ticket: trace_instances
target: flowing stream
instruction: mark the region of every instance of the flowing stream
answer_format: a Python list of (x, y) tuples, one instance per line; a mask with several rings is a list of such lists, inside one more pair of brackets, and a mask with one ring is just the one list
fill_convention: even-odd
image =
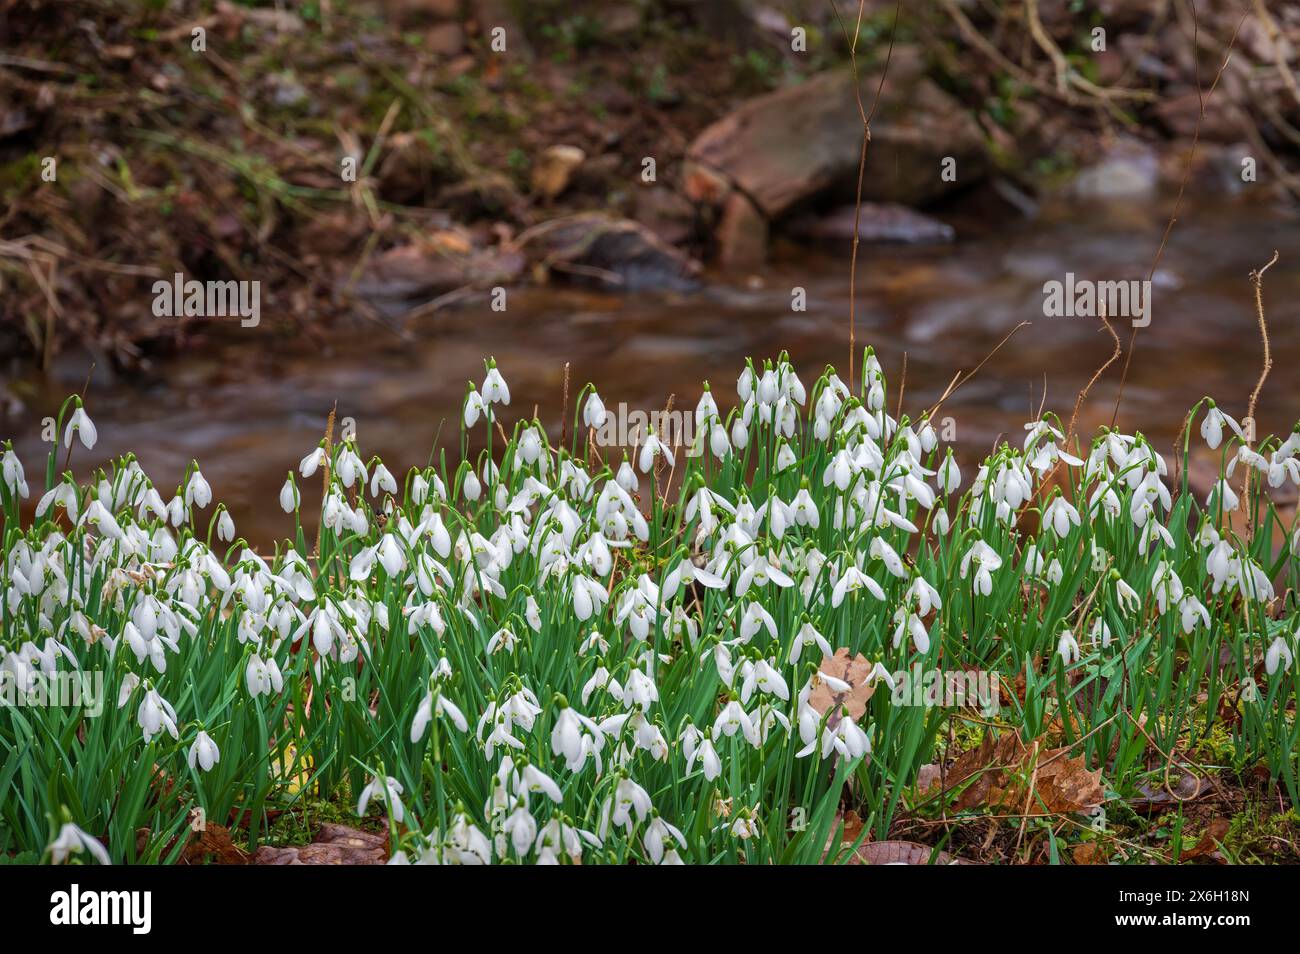
[[(395, 475), (427, 461), (435, 441), (454, 446), (466, 380), (482, 381), (484, 356), (494, 355), (513, 392), (506, 424), (533, 413), (558, 437), (564, 365), (570, 363), (574, 392), (590, 379), (612, 410), (620, 400), (643, 412), (663, 408), (672, 394), (678, 407), (693, 407), (706, 378), (724, 411), (734, 403), (735, 380), (747, 355), (759, 360), (787, 350), (809, 388), (827, 363), (847, 368), (848, 244), (812, 248), (780, 241), (761, 275), (710, 274), (698, 293), (620, 296), (557, 286), (512, 290), (504, 314), (477, 303), (423, 320), (404, 338), (371, 324), (326, 330), (312, 338), (275, 331), (267, 313), (258, 329), (232, 328), (208, 346), (158, 360), (148, 375), (112, 380), (98, 368), (86, 402), (101, 437), (92, 454), (77, 448), (72, 465), (79, 477), (116, 455), (132, 450), (167, 497), (191, 458), (198, 460), (218, 499), (228, 503), (241, 534), (262, 547), (293, 531), (275, 498), (286, 473), (321, 437), (329, 410), (354, 419), (363, 457), (378, 453)], [(1019, 322), (1028, 321), (942, 408), (959, 445), (972, 461), (1005, 436), (1019, 444), (1021, 426), (1044, 401), (1067, 422), (1077, 394), (1113, 349), (1113, 341), (1094, 319), (1045, 317), (1043, 283), (1070, 273), (1099, 280), (1146, 279), (1173, 203), (1046, 208), (1036, 220), (999, 226), (957, 220), (958, 241), (945, 247), (860, 247), (856, 341), (874, 346), (889, 376), (891, 412), (904, 380), (903, 409), (913, 415), (935, 402), (956, 373), (972, 370)], [(1300, 378), (1300, 228), (1293, 214), (1225, 198), (1213, 203), (1186, 203), (1155, 275), (1152, 324), (1139, 332), (1117, 423), (1144, 431), (1166, 455), (1189, 407), (1207, 393), (1234, 415), (1243, 415), (1262, 366), (1263, 349), (1248, 275), (1278, 250), (1283, 258), (1265, 277), (1264, 294), (1274, 365), (1257, 412), (1261, 432), (1288, 432), (1300, 410), (1296, 385)], [(47, 377), (27, 376), (9, 383), (26, 408), (9, 426), (35, 492), (49, 447), (40, 441), (40, 419), (85, 382), (90, 358), (72, 353), (59, 359)], [(1111, 420), (1123, 359), (1094, 386), (1079, 421), (1085, 435)], [(807, 310), (791, 310), (791, 288), (806, 289)], [(1118, 322), (1115, 328), (1127, 346), (1131, 326)]]

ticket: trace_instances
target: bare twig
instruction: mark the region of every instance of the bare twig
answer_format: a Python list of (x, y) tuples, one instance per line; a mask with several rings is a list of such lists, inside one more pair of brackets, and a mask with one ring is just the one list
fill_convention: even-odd
[[(1193, 22), (1193, 60), (1196, 65), (1196, 83), (1199, 105), (1193, 136), (1173, 210), (1158, 247), (1147, 280), (1153, 279), (1179, 214), (1190, 177), (1199, 142), (1207, 104), (1214, 93), (1230, 61), (1233, 48), (1247, 14), (1242, 15), (1228, 43), (1223, 60), (1208, 91), (1203, 94), (1199, 66), (1199, 23), (1196, 16), (1194, 0), (1188, 0)], [(1111, 421), (1112, 428), (1116, 425), (1137, 336), (1137, 325), (1131, 329), (1128, 349), (1125, 359)]]
[[(1279, 260), (1279, 252), (1275, 250), (1269, 262), (1261, 268), (1250, 273), (1250, 279), (1253, 285), (1256, 311), (1263, 347), (1263, 363), (1259, 378), (1250, 397), (1247, 414), (1248, 430), (1248, 446), (1253, 446), (1258, 430), (1255, 414), (1258, 398), (1272, 367), (1270, 342), (1264, 312), (1262, 294), (1262, 282), (1264, 273)], [(1253, 539), (1256, 505), (1252, 498), (1250, 490), (1252, 483), (1252, 468), (1244, 468), (1244, 492), (1247, 538)]]
[(849, 38), (837, 6), (833, 0), (831, 5), (849, 46), (852, 78), (857, 105), (863, 128), (856, 188), (854, 226), (851, 250), (849, 320), (849, 353), (848, 376), (851, 384), (854, 379), (856, 340), (856, 268), (858, 249), (860, 242), (859, 230), (864, 176), (868, 145), (871, 139), (870, 124), (878, 106), (892, 59), (901, 0), (896, 1), (886, 57), (870, 111), (864, 111), (856, 57), (856, 50), (866, 0), (859, 0), (858, 12), (853, 37)]

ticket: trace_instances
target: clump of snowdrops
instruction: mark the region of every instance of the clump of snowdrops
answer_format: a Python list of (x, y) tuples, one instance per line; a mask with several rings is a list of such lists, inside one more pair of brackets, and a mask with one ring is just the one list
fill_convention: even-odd
[[(61, 705), (0, 707), (0, 849), (55, 860), (171, 861), (196, 817), (236, 828), (252, 846), (265, 837), (267, 808), (290, 808), (308, 792), (387, 819), (396, 863), (745, 863), (845, 861), (841, 813), (858, 811), (867, 837), (885, 837), (897, 812), (925, 801), (915, 782), (955, 709), (909, 704), (889, 688), (909, 668), (995, 671), (1006, 686), (997, 725), (1031, 740), (1053, 726), (1122, 796), (1149, 775), (1153, 747), (1166, 760), (1231, 713), (1239, 766), (1261, 761), (1297, 803), (1295, 619), (1277, 595), (1296, 585), (1296, 548), (1265, 490), (1300, 479), (1300, 433), (1254, 443), (1208, 398), (1192, 411), (1175, 470), (1142, 435), (1106, 430), (1082, 447), (1049, 414), (965, 476), (927, 417), (893, 419), (882, 367), (869, 350), (853, 387), (830, 369), (806, 386), (786, 358), (746, 366), (737, 383), (740, 406), (724, 413), (706, 387), (693, 413), (699, 447), (680, 447), (647, 432), (627, 456), (602, 456), (591, 439), (609, 412), (590, 385), (578, 394), (568, 447), (555, 446), (538, 420), (509, 420), (510, 388), (494, 361), (464, 399), (459, 461), (441, 456), (399, 478), (350, 438), (309, 450), (278, 494), (294, 535), (270, 554), (252, 550), (193, 463), (173, 495), (164, 496), (130, 455), (80, 485), (50, 455), (32, 522), (19, 519), (28, 479), (11, 446), (4, 449), (3, 670), (15, 685), (73, 672), (104, 674), (102, 713)], [(876, 688), (860, 715), (825, 701), (850, 688), (820, 667), (838, 649), (865, 656)], [(1221, 478), (1205, 501), (1188, 493), (1186, 458), (1195, 430), (1222, 458)], [(58, 416), (65, 444), (95, 445), (95, 426), (77, 397)], [(310, 540), (301, 519), (308, 496), (320, 530)]]

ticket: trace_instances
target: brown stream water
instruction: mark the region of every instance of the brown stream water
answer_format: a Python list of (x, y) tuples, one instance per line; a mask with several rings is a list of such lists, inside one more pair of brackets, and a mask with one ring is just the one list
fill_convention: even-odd
[[(275, 499), (286, 472), (320, 440), (330, 406), (354, 420), (363, 456), (378, 453), (396, 475), (427, 460), (436, 435), (454, 445), (466, 379), (482, 382), (484, 356), (494, 355), (513, 392), (505, 423), (534, 412), (558, 436), (564, 364), (570, 362), (574, 390), (592, 380), (611, 409), (619, 401), (646, 411), (663, 408), (670, 394), (692, 409), (706, 378), (725, 411), (734, 401), (735, 380), (747, 355), (759, 360), (786, 349), (809, 387), (827, 363), (846, 370), (849, 275), (847, 246), (810, 248), (779, 242), (761, 275), (711, 275), (695, 294), (621, 296), (560, 287), (512, 290), (504, 314), (479, 304), (441, 313), (410, 328), (407, 341), (372, 324), (322, 331), (324, 344), (277, 331), (265, 311), (258, 329), (231, 329), (209, 345), (159, 361), (150, 375), (113, 380), (97, 369), (86, 402), (101, 439), (93, 454), (77, 448), (72, 464), (79, 477), (122, 452), (133, 451), (166, 497), (192, 457), (230, 508), (240, 533), (261, 546), (293, 531)], [(1146, 278), (1172, 205), (1168, 199), (1134, 205), (1070, 206), (1012, 225), (959, 221), (956, 244), (932, 248), (860, 247), (856, 341), (874, 346), (889, 376), (892, 411), (906, 358), (905, 410), (913, 414), (935, 402), (955, 373), (972, 369), (1016, 324), (1029, 321), (943, 408), (968, 459), (983, 453), (1003, 434), (1015, 441), (1046, 390), (1046, 406), (1068, 420), (1077, 393), (1107, 357), (1114, 343), (1094, 319), (1043, 317), (1043, 283), (1069, 273), (1101, 280)], [(1234, 415), (1243, 415), (1263, 362), (1249, 274), (1279, 249), (1283, 258), (1266, 275), (1264, 293), (1274, 364), (1257, 413), (1261, 433), (1288, 431), (1299, 415), (1300, 224), (1291, 212), (1227, 199), (1185, 206), (1156, 274), (1151, 326), (1140, 331), (1118, 421), (1124, 429), (1140, 429), (1167, 450), (1190, 406), (1207, 393)], [(6, 424), (37, 492), (48, 447), (40, 442), (40, 419), (84, 383), (91, 359), (73, 353), (58, 360), (48, 377), (11, 381), (26, 410)], [(1094, 386), (1080, 421), (1085, 435), (1109, 420), (1116, 400), (1121, 360)], [(793, 286), (807, 289), (807, 311), (790, 309)], [(1126, 345), (1131, 328), (1116, 326)]]

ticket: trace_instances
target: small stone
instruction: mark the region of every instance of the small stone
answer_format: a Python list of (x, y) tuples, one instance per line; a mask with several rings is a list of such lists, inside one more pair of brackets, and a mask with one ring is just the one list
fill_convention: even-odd
[(555, 199), (567, 189), (575, 172), (587, 158), (583, 149), (569, 145), (554, 145), (547, 148), (537, 160), (532, 171), (531, 182), (534, 191), (549, 199)]

